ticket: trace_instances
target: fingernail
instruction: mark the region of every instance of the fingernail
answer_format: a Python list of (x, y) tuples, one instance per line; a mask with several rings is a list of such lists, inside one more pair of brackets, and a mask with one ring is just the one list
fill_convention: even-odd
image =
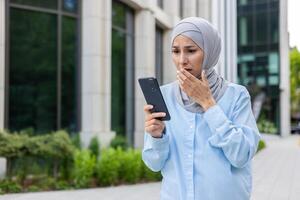
[(166, 116), (166, 113), (163, 113), (163, 116)]
[(151, 110), (153, 107), (153, 105), (148, 106), (150, 107)]
[(178, 71), (177, 69), (177, 74), (180, 73), (179, 69)]

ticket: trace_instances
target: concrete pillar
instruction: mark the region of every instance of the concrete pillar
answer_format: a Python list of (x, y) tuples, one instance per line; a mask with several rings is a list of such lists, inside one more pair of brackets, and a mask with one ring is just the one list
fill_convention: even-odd
[(4, 125), (5, 107), (5, 101), (4, 103), (5, 95), (5, 0), (0, 0), (0, 130), (3, 129), (4, 129)]
[(211, 21), (211, 15), (212, 17), (211, 8), (211, 1), (209, 0), (198, 0), (198, 12), (197, 14), (198, 16), (203, 18), (209, 21)]
[(184, 0), (183, 3), (184, 7), (183, 5), (184, 9), (183, 7), (183, 14), (184, 18), (188, 17), (192, 17), (196, 16), (196, 0)]
[(287, 7), (288, 9), (287, 1), (281, 0), (280, 3), (279, 10), (280, 8), (280, 12), (279, 20), (280, 18), (279, 27), (280, 34), (279, 32), (280, 48), (280, 103), (280, 132), (281, 136), (286, 136), (290, 135), (291, 128), (290, 115), (290, 78), (289, 51), (289, 38), (287, 26)]
[[(5, 111), (4, 113), (5, 103), (4, 101), (5, 97), (5, 0), (0, 0), (0, 131), (4, 129), (4, 119)], [(4, 158), (0, 157), (0, 180), (4, 178), (5, 178), (6, 170), (6, 158)]]
[(136, 79), (135, 88), (136, 93), (135, 98), (135, 131), (134, 135), (135, 141), (135, 147), (141, 148), (143, 146), (144, 124), (144, 116), (143, 107), (146, 103), (138, 83), (137, 80), (141, 77), (147, 77), (155, 75), (155, 19), (150, 10), (141, 10), (136, 13), (135, 22), (135, 68), (136, 66), (135, 75), (135, 81)]
[(218, 30), (220, 34), (222, 41), (222, 48), (219, 61), (215, 68), (219, 74), (228, 80), (232, 82), (236, 82), (237, 78), (237, 47), (236, 14), (237, 10), (235, 1), (226, 1), (212, 0), (211, 5), (211, 22)]
[(110, 126), (111, 118), (111, 0), (90, 0), (88, 1), (82, 1), (82, 79), (82, 122), (81, 139), (84, 146), (88, 146), (92, 137), (97, 136), (102, 146), (107, 146), (112, 138), (116, 135), (111, 130), (111, 124)]
[(0, 157), (0, 180), (5, 178), (6, 174), (6, 168), (7, 162), (6, 158)]

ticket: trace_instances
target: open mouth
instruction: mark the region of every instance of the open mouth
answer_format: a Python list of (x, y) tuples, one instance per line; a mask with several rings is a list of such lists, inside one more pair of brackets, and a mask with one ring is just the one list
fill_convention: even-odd
[(191, 73), (192, 69), (184, 69), (187, 71)]

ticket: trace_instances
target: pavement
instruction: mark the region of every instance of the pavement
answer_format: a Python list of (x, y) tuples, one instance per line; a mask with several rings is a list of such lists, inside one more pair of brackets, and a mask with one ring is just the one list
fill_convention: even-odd
[[(256, 155), (253, 160), (253, 190), (251, 200), (300, 200), (300, 135), (295, 135), (283, 138), (276, 136), (263, 135), (263, 139), (266, 141), (267, 147)], [(0, 195), (0, 200), (121, 200), (159, 200), (160, 183), (146, 183), (148, 184), (127, 185), (114, 187), (65, 191), (42, 192), (19, 194)]]

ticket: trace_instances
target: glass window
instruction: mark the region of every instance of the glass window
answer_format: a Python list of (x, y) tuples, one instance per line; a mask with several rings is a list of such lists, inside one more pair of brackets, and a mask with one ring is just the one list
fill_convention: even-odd
[(127, 137), (129, 144), (133, 141), (134, 121), (134, 81), (134, 39), (133, 32), (134, 34), (133, 26), (134, 22), (133, 13), (131, 9), (124, 4), (117, 1), (113, 1), (112, 22), (113, 20), (112, 29), (112, 54), (111, 85), (111, 129), (118, 134), (124, 135)]
[(61, 76), (61, 127), (69, 130), (72, 132), (76, 130), (77, 126), (76, 127), (77, 104), (77, 86), (76, 82), (77, 78), (77, 69), (78, 69), (76, 57), (77, 51), (77, 34), (76, 36), (77, 23), (75, 18), (67, 17), (62, 17), (62, 53)]
[(278, 53), (276, 52), (272, 52), (274, 53), (270, 53), (269, 56), (269, 73), (278, 73), (279, 71), (279, 60)]
[(121, 28), (125, 30), (126, 28), (126, 8), (123, 4), (113, 1), (112, 8), (112, 22), (113, 26), (116, 26)]
[[(273, 122), (279, 127), (279, 112), (277, 108), (279, 101), (279, 58), (279, 36), (278, 32), (279, 28), (279, 6), (278, 1), (274, 2), (273, 0), (239, 0), (237, 5), (243, 5), (247, 2), (246, 6), (237, 6), (238, 26), (238, 74), (240, 83), (247, 87), (251, 95), (252, 99), (261, 92), (266, 93), (266, 99), (264, 102), (260, 116), (261, 117)], [(248, 24), (246, 29), (244, 24)]]
[(126, 35), (113, 29), (112, 32), (112, 67), (111, 71), (112, 77), (112, 91), (111, 89), (112, 95), (111, 101), (112, 115), (112, 129), (120, 134), (125, 134), (125, 117), (126, 107), (124, 106), (126, 101), (125, 95), (126, 89), (126, 64), (125, 66), (126, 60), (125, 54), (126, 42)]
[(247, 27), (247, 18), (245, 17), (241, 17), (240, 20), (239, 29), (239, 33), (240, 45), (247, 45), (248, 41), (247, 43), (248, 40)]
[[(9, 22), (10, 26), (9, 33), (10, 37), (9, 46), (9, 89), (8, 128), (17, 131), (27, 128), (33, 128), (35, 133), (43, 133), (56, 130), (63, 128), (72, 131), (77, 131), (78, 126), (77, 121), (77, 91), (76, 82), (78, 63), (76, 54), (78, 50), (77, 17), (67, 17), (59, 12), (55, 13), (42, 9), (36, 8), (34, 12), (27, 7), (17, 7), (11, 4)], [(36, 6), (44, 6), (51, 9), (54, 1), (15, 1), (13, 3), (25, 3)], [(59, 15), (62, 15), (61, 23), (58, 19)]]
[(78, 3), (77, 0), (64, 0), (62, 1), (63, 5), (62, 6), (64, 11), (71, 12), (76, 12), (77, 10), (78, 5), (76, 4)]
[(275, 76), (269, 76), (269, 84), (272, 85), (279, 85), (279, 79), (278, 75), (273, 75)]
[(272, 12), (270, 16), (270, 24), (271, 42), (274, 43), (278, 43), (279, 41), (279, 33), (278, 35), (279, 29), (279, 16), (278, 12)]
[(163, 30), (161, 28), (157, 27), (156, 28), (156, 38), (155, 43), (156, 41), (155, 48), (155, 69), (156, 77), (158, 81), (159, 84), (162, 84), (163, 82)]
[(45, 8), (56, 9), (58, 8), (58, 1), (56, 0), (10, 0), (11, 3), (21, 4), (23, 5), (39, 7)]
[(260, 13), (256, 15), (256, 19), (255, 23), (256, 27), (256, 44), (266, 44), (268, 39), (268, 33), (267, 29), (268, 25), (267, 17), (267, 13)]
[(52, 130), (56, 130), (57, 106), (57, 86), (56, 88), (57, 77), (57, 17), (54, 15), (17, 9), (10, 9), (10, 50), (9, 93), (9, 128), (12, 130), (19, 130), (31, 127), (41, 132)]
[(238, 0), (240, 6), (241, 5), (247, 5), (247, 0)]

